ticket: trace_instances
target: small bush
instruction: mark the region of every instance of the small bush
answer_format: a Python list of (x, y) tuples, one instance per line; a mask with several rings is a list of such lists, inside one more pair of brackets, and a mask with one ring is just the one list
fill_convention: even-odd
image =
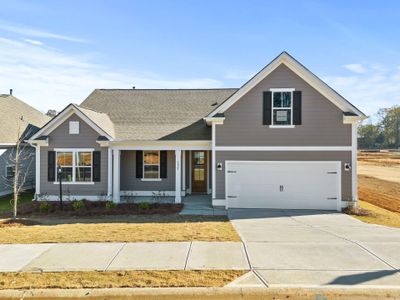
[(47, 202), (41, 202), (39, 206), (39, 211), (41, 212), (45, 212), (45, 213), (49, 212), (49, 211), (51, 208), (51, 204)]
[(106, 204), (106, 208), (108, 209), (112, 209), (117, 207), (117, 204), (111, 201), (107, 201)]
[(144, 210), (146, 210), (150, 208), (150, 204), (146, 202), (140, 202), (142, 203), (138, 203), (138, 208)]
[(85, 206), (85, 204), (83, 200), (77, 200), (72, 202), (72, 206), (74, 210), (80, 210), (84, 208)]

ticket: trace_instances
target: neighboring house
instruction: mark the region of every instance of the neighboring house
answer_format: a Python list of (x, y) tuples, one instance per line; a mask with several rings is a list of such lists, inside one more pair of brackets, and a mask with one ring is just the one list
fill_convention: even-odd
[[(51, 119), (37, 110), (11, 95), (0, 94), (0, 197), (12, 193), (12, 184), (14, 175), (16, 146), (18, 140), (23, 140), (28, 139), (42, 127), (42, 126)], [(21, 143), (21, 160), (20, 169), (26, 176), (24, 188), (33, 188), (35, 185), (35, 149), (26, 143)]]
[(68, 106), (31, 138), (31, 143), (37, 146), (37, 179), (36, 188), (37, 194), (47, 194), (49, 199), (58, 199), (58, 192), (56, 166), (61, 166), (64, 188), (73, 199), (83, 198), (97, 200), (102, 195), (118, 203), (126, 195), (149, 196), (158, 191), (175, 198), (177, 204), (188, 194), (210, 194), (210, 204), (232, 208), (236, 207), (340, 210), (348, 201), (357, 200), (356, 154), (357, 144), (357, 122), (364, 119), (365, 115), (288, 54), (283, 52), (239, 89), (107, 89), (94, 90), (80, 106), (72, 104)]

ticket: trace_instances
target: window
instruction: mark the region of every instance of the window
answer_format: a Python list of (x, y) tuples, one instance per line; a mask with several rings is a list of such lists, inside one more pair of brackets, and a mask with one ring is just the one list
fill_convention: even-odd
[(79, 134), (79, 122), (77, 121), (70, 121), (69, 124), (69, 134)]
[[(56, 168), (61, 167), (61, 178), (63, 182), (92, 182), (92, 175), (93, 163), (92, 165), (93, 157), (93, 152), (89, 151), (76, 151), (64, 151), (56, 152)], [(59, 181), (58, 175), (57, 168), (56, 171), (56, 180)]]
[(281, 90), (272, 90), (272, 125), (277, 126), (289, 126), (293, 124), (292, 120), (293, 118), (292, 108), (293, 106), (293, 89), (283, 89)]
[(160, 171), (159, 173), (160, 167), (160, 152), (158, 151), (143, 151), (143, 174), (144, 174), (143, 178), (146, 179), (159, 179), (160, 177)]
[(5, 173), (6, 178), (13, 178), (15, 174), (15, 166), (6, 166), (6, 175)]

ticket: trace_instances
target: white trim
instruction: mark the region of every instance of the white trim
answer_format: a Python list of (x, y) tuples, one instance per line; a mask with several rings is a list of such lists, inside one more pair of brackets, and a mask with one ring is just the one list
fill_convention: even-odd
[(295, 125), (269, 125), (269, 128), (295, 128)]
[(211, 154), (212, 162), (211, 170), (212, 172), (212, 187), (211, 185), (212, 193), (212, 199), (215, 199), (216, 197), (216, 147), (216, 124), (214, 123), (212, 123), (212, 156)]
[(352, 126), (352, 168), (351, 173), (352, 171), (352, 201), (356, 201), (355, 205), (358, 206), (358, 187), (357, 166), (357, 143), (358, 145), (357, 136), (357, 130), (358, 124), (357, 122), (353, 122), (351, 126)]
[(40, 195), (40, 146), (38, 145), (36, 146), (35, 147), (35, 193), (36, 195)]
[(182, 173), (181, 168), (181, 161), (182, 151), (180, 150), (175, 150), (175, 203), (181, 203), (181, 175)]
[(209, 194), (210, 192), (210, 163), (211, 165), (210, 160), (211, 162), (210, 157), (210, 151), (205, 151), (207, 159), (206, 167), (207, 177), (207, 189), (206, 193)]
[(56, 152), (92, 152), (96, 150), (93, 148), (54, 148), (53, 150)]
[(295, 88), (270, 88), (269, 90), (272, 92), (291, 92), (295, 91)]
[(228, 190), (228, 164), (231, 163), (251, 163), (255, 164), (268, 163), (274, 163), (278, 164), (289, 163), (312, 164), (317, 163), (331, 163), (336, 165), (338, 174), (337, 174), (339, 179), (338, 180), (337, 199), (337, 203), (336, 207), (337, 211), (341, 211), (342, 205), (342, 183), (341, 185), (342, 177), (341, 166), (342, 162), (340, 161), (267, 161), (263, 160), (255, 161), (230, 160), (229, 160), (225, 160), (225, 196), (226, 204), (225, 208), (228, 209), (229, 207), (229, 201), (226, 197)]
[(283, 63), (285, 65), (320, 93), (343, 111), (346, 112), (352, 112), (356, 114), (360, 117), (366, 117), (362, 112), (352, 105), (344, 98), (335, 91), (319, 78), (307, 69), (287, 53), (283, 52), (277, 57), (246, 83), (226, 101), (209, 114), (207, 117), (212, 117), (219, 113), (223, 113), (237, 101), (240, 99), (251, 90), (272, 72)]
[(215, 149), (217, 151), (352, 151), (352, 146), (216, 146)]
[[(142, 157), (143, 163), (142, 170), (143, 178), (140, 179), (143, 181), (161, 181), (160, 174), (160, 158), (161, 160), (160, 150), (155, 150), (157, 151), (151, 150), (146, 150), (142, 151)], [(156, 165), (158, 166), (158, 177), (156, 178), (145, 178), (145, 165), (155, 166)], [(152, 164), (145, 163), (145, 152), (157, 152), (158, 154), (158, 164)]]
[(35, 134), (29, 140), (34, 140), (42, 135), (48, 135), (55, 129), (64, 122), (71, 116), (75, 114), (101, 135), (106, 136), (110, 141), (114, 139), (106, 132), (102, 129), (88, 117), (82, 112), (79, 109), (76, 105), (70, 103), (62, 112), (52, 119), (43, 127)]
[[(63, 197), (63, 201), (68, 201), (83, 200), (94, 201), (99, 201), (101, 197), (102, 196), (96, 195), (69, 195), (71, 196), (64, 195)], [(42, 199), (38, 198), (38, 201), (59, 201), (59, 195), (48, 195)], [(107, 198), (102, 201), (109, 200), (108, 196)]]
[(107, 175), (107, 195), (109, 198), (112, 194), (112, 187), (113, 189), (112, 182), (112, 149), (110, 148), (108, 148), (108, 154)]
[(113, 201), (117, 203), (121, 202), (120, 201), (120, 151), (118, 150), (114, 150), (113, 153)]
[(183, 150), (182, 153), (182, 192), (183, 190), (186, 194), (186, 150)]
[(5, 147), (16, 146), (16, 143), (0, 143), (0, 147), (4, 147), (3, 146)]
[(224, 123), (225, 117), (206, 117), (202, 119), (206, 122), (206, 124), (210, 126), (213, 122), (214, 123), (218, 125), (220, 125)]
[(167, 151), (182, 150), (211, 150), (211, 140), (205, 140), (203, 141), (126, 141), (110, 142), (110, 146), (112, 149), (123, 150), (163, 150)]
[[(62, 185), (93, 185), (96, 183), (92, 181), (88, 182), (90, 181), (84, 182), (64, 182), (63, 180)], [(56, 185), (60, 183), (58, 181), (54, 181), (56, 182), (54, 182), (52, 183)]]
[(189, 184), (188, 193), (191, 194), (192, 192), (192, 150), (188, 150), (189, 154), (189, 175), (190, 173), (189, 178)]

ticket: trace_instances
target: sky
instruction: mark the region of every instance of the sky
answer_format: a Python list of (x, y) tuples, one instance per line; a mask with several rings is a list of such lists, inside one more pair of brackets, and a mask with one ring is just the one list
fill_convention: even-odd
[(400, 104), (400, 1), (394, 0), (377, 1), (307, 0), (280, 1), (168, 0), (121, 1), (117, 0), (28, 0), (0, 0), (0, 93), (7, 94), (12, 87), (15, 96), (44, 112), (50, 109), (60, 110), (70, 103), (80, 103), (96, 88), (200, 88), (239, 87), (283, 51), (287, 51), (308, 68), (369, 116), (374, 116), (378, 109)]

